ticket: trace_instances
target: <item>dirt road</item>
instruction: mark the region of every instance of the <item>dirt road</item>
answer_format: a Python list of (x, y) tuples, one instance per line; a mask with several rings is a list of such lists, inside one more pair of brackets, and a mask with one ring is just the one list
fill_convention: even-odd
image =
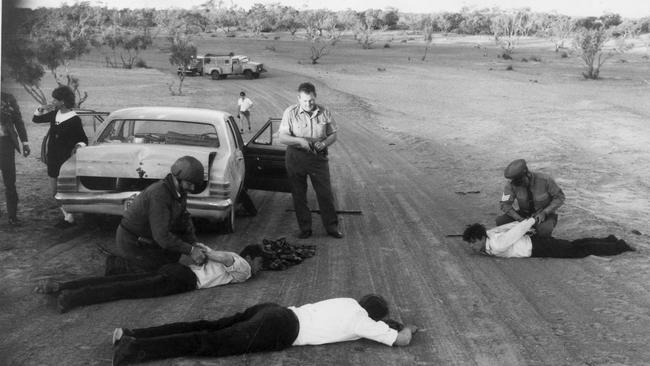
[[(497, 213), (491, 196), (499, 187), (478, 185), (477, 176), (463, 174), (475, 165), (470, 159), (471, 147), (464, 151), (418, 134), (400, 132), (386, 124), (386, 106), (397, 109), (389, 100), (380, 101), (347, 93), (345, 83), (323, 76), (309, 78), (316, 82), (319, 100), (332, 109), (340, 124), (339, 140), (331, 151), (332, 177), (339, 209), (363, 210), (363, 216), (341, 216), (344, 240), (326, 237), (315, 216), (315, 236), (302, 242), (318, 245), (316, 256), (284, 272), (266, 272), (248, 283), (158, 299), (130, 300), (81, 308), (62, 315), (56, 313), (51, 299), (31, 293), (33, 281), (47, 275), (101, 274), (104, 256), (99, 246), (110, 250), (115, 221), (87, 221), (65, 232), (49, 228), (58, 213), (43, 196), (21, 190), (25, 216), (34, 215), (35, 226), (10, 230), (2, 226), (0, 305), (0, 365), (106, 365), (111, 361), (110, 335), (115, 326), (140, 327), (170, 322), (215, 318), (265, 300), (289, 305), (306, 303), (337, 296), (358, 297), (371, 291), (383, 294), (392, 305), (392, 317), (422, 327), (409, 348), (390, 348), (365, 341), (314, 347), (296, 347), (283, 352), (216, 359), (175, 359), (154, 364), (211, 365), (642, 365), (650, 363), (650, 310), (650, 270), (645, 250), (611, 259), (556, 260), (546, 259), (503, 260), (475, 255), (458, 239), (445, 236), (462, 231), (465, 224), (478, 221), (490, 224)], [(253, 123), (259, 125), (266, 116), (277, 116), (296, 99), (294, 91), (305, 76), (276, 67), (273, 73), (254, 82), (234, 79), (216, 85), (208, 79), (194, 80), (188, 96), (175, 100), (159, 90), (150, 97), (164, 99), (166, 104), (209, 106), (218, 109), (229, 109), (242, 88), (254, 100)], [(202, 232), (201, 239), (220, 248), (235, 250), (266, 238), (289, 236), (296, 228), (289, 194), (252, 192), (260, 213), (255, 217), (239, 218), (237, 232), (229, 236)], [(40, 192), (46, 192), (44, 169), (32, 162), (32, 170), (18, 177)], [(123, 96), (135, 95), (137, 86), (125, 86)], [(192, 98), (208, 91), (215, 97), (209, 100)], [(480, 194), (456, 194), (478, 187)]]

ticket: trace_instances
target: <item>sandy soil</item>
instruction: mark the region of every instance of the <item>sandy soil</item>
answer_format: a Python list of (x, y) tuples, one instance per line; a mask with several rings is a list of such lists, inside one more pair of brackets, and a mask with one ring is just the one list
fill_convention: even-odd
[[(109, 111), (128, 106), (167, 105), (206, 107), (234, 111), (239, 90), (245, 90), (254, 101), (253, 122), (257, 126), (295, 101), (295, 87), (304, 79), (316, 82), (320, 101), (332, 109), (341, 126), (339, 141), (332, 151), (332, 173), (341, 209), (362, 209), (363, 217), (342, 216), (345, 240), (335, 241), (319, 234), (310, 242), (319, 246), (317, 257), (284, 273), (267, 273), (247, 284), (152, 300), (125, 301), (88, 307), (57, 315), (51, 299), (30, 293), (35, 280), (49, 275), (62, 278), (103, 273), (104, 250), (111, 250), (115, 219), (82, 217), (77, 227), (63, 231), (51, 227), (60, 215), (49, 195), (44, 165), (36, 159), (45, 127), (27, 123), (34, 154), (26, 159), (17, 157), (21, 217), (27, 225), (13, 229), (0, 220), (0, 329), (0, 364), (108, 364), (110, 356), (109, 334), (114, 326), (143, 326), (217, 316), (263, 300), (295, 305), (332, 296), (357, 296), (369, 291), (384, 293), (394, 306), (395, 316), (424, 328), (409, 349), (393, 350), (366, 342), (292, 349), (281, 353), (214, 360), (170, 360), (162, 364), (308, 364), (611, 365), (641, 365), (650, 363), (647, 342), (650, 338), (650, 272), (648, 264), (650, 200), (648, 182), (650, 98), (650, 64), (642, 51), (616, 57), (603, 67), (601, 81), (585, 81), (580, 75), (580, 62), (554, 54), (551, 44), (532, 40), (517, 51), (512, 62), (496, 58), (497, 50), (486, 38), (437, 38), (425, 62), (421, 60), (424, 46), (397, 34), (389, 48), (362, 49), (350, 41), (343, 41), (317, 65), (308, 64), (308, 46), (283, 34), (279, 40), (204, 37), (198, 47), (205, 52), (228, 49), (264, 62), (271, 71), (258, 80), (187, 78), (183, 96), (171, 97), (166, 85), (173, 80), (165, 54), (155, 48), (142, 55), (153, 69), (124, 71), (102, 68), (102, 56), (95, 52), (72, 66), (91, 96), (84, 107)], [(444, 237), (477, 220), (491, 226), (497, 213), (504, 165), (516, 158), (527, 158), (530, 168), (552, 174), (568, 196), (555, 235), (567, 238), (616, 234), (640, 249), (613, 259), (555, 260), (505, 260), (475, 256), (456, 239)], [(212, 245), (234, 250), (264, 237), (288, 236), (295, 228), (288, 194), (253, 192), (261, 213), (256, 218), (241, 218), (235, 235), (201, 234)], [(2, 87), (16, 94), (27, 122), (36, 105), (17, 85), (8, 83)], [(540, 57), (542, 62), (521, 62), (532, 56)], [(45, 79), (44, 89), (50, 91), (54, 83)]]

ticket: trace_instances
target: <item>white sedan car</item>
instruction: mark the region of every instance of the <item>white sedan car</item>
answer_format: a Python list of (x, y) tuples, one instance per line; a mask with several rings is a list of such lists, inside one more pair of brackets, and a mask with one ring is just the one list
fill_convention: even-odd
[(139, 193), (149, 185), (163, 178), (169, 173), (172, 163), (181, 156), (188, 155), (195, 157), (204, 165), (206, 174), (204, 187), (200, 193), (188, 195), (187, 207), (192, 216), (224, 221), (227, 232), (235, 229), (235, 206), (240, 198), (246, 198), (246, 188), (286, 192), (290, 192), (284, 165), (285, 147), (278, 144), (275, 138), (279, 119), (270, 119), (256, 135), (245, 145), (233, 116), (228, 113), (209, 109), (164, 107), (139, 107), (123, 109), (111, 113), (99, 127), (87, 147), (79, 148), (61, 168), (56, 199), (68, 213), (99, 213), (121, 215)]

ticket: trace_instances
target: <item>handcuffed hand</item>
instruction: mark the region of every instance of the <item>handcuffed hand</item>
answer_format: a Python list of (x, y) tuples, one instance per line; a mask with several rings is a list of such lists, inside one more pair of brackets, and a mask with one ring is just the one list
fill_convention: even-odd
[(193, 246), (190, 253), (190, 256), (192, 260), (196, 265), (200, 265), (204, 264), (207, 259), (207, 258), (204, 252), (201, 248), (194, 246)]
[(544, 222), (546, 218), (546, 213), (545, 215), (544, 211), (540, 211), (536, 213), (532, 216), (534, 217), (537, 224), (543, 223)]
[(318, 141), (313, 144), (314, 148), (317, 152), (321, 152), (322, 150), (326, 148), (326, 147), (325, 143), (321, 142), (322, 141)]

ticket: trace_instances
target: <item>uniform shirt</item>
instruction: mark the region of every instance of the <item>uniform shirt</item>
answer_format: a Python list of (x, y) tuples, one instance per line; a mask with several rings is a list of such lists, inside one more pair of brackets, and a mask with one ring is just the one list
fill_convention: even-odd
[(1, 95), (1, 107), (0, 130), (0, 137), (10, 136), (16, 148), (20, 153), (20, 147), (19, 140), (25, 144), (27, 141), (27, 134), (19, 107), (14, 96), (8, 93), (2, 92)]
[[(506, 213), (513, 208), (513, 204), (516, 198), (520, 210), (524, 214), (531, 215), (540, 210), (544, 210), (547, 215), (553, 213), (564, 203), (565, 197), (564, 193), (550, 176), (542, 173), (535, 173), (531, 172), (530, 186), (528, 188), (524, 186), (515, 186), (508, 182), (505, 186), (500, 205), (503, 212)], [(528, 190), (529, 188), (533, 196), (534, 208), (529, 207), (528, 198)]]
[(158, 246), (168, 250), (190, 255), (192, 244), (197, 241), (191, 219), (186, 207), (186, 195), (181, 195), (176, 189), (170, 173), (165, 178), (151, 185), (141, 192), (134, 200), (129, 209), (125, 211), (120, 224), (128, 231), (138, 236), (153, 239)]
[(311, 304), (307, 304), (299, 307), (289, 307), (296, 315), (299, 321), (299, 333), (293, 345), (315, 345), (356, 340), (362, 338), (373, 340), (391, 347), (397, 338), (398, 332), (381, 321), (375, 321), (369, 317), (367, 311), (360, 306), (356, 299), (349, 298), (335, 298)]
[(519, 258), (530, 257), (532, 253), (532, 242), (530, 238), (526, 233), (530, 230), (535, 223), (535, 218), (530, 218), (519, 222), (514, 222), (496, 227), (487, 231), (487, 237), (485, 245), (485, 250), (487, 254), (499, 257), (512, 258)]
[(240, 109), (240, 111), (247, 111), (252, 107), (253, 103), (250, 98), (244, 97), (238, 99), (238, 105)]
[(330, 112), (322, 106), (316, 105), (316, 108), (310, 112), (305, 111), (298, 105), (294, 105), (287, 108), (284, 113), (278, 131), (291, 136), (305, 138), (309, 141), (321, 141), (337, 131), (337, 125)]
[(193, 271), (197, 278), (197, 283), (196, 288), (201, 289), (214, 287), (231, 283), (238, 283), (243, 282), (251, 277), (251, 268), (247, 261), (235, 253), (228, 253), (234, 256), (234, 263), (230, 266), (226, 266), (220, 262), (209, 260), (203, 265), (190, 264), (188, 267)]

